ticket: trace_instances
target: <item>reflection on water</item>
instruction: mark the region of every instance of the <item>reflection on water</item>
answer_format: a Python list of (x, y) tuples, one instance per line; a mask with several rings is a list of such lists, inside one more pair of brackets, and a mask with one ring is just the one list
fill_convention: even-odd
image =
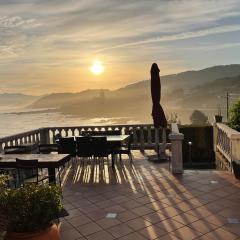
[[(33, 113), (32, 111), (28, 114), (22, 114), (23, 110), (19, 110), (14, 109), (7, 111), (5, 109), (0, 112), (0, 137), (7, 136), (26, 131), (44, 127), (65, 126), (73, 126), (96, 125), (109, 125), (123, 123), (129, 124), (132, 123), (137, 123), (135, 120), (135, 122), (130, 119), (124, 118), (98, 118), (86, 119), (78, 117), (74, 117), (67, 115), (62, 114), (58, 112), (41, 112)], [(20, 114), (16, 113), (20, 111)]]
[[(96, 118), (88, 119), (74, 116), (66, 115), (60, 113), (53, 109), (40, 109), (36, 110), (32, 109), (0, 108), (0, 137), (7, 136), (22, 132), (44, 127), (76, 126), (93, 125), (93, 126), (100, 125), (125, 124), (151, 123), (151, 113), (146, 113), (146, 119), (142, 118), (134, 119), (126, 117), (118, 118)], [(171, 113), (178, 113), (178, 118), (182, 124), (190, 124), (189, 118), (191, 114), (194, 109), (167, 109), (166, 113), (169, 117)], [(207, 115), (210, 123), (213, 121), (213, 117), (216, 113), (216, 109), (199, 109)]]

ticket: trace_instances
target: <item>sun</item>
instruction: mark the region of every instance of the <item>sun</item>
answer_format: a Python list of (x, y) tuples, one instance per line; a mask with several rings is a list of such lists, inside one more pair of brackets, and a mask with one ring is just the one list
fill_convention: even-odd
[(98, 75), (102, 74), (104, 71), (104, 67), (101, 61), (95, 60), (97, 61), (94, 61), (90, 69), (93, 74)]

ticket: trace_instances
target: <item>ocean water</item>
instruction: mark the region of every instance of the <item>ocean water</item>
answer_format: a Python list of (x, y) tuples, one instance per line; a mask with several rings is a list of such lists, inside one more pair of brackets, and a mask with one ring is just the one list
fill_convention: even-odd
[[(0, 107), (0, 137), (8, 136), (27, 131), (32, 130), (39, 128), (46, 127), (76, 126), (97, 125), (129, 124), (151, 123), (150, 113), (145, 113), (149, 115), (149, 122), (138, 120), (125, 117), (119, 118), (93, 118), (89, 119), (67, 115), (63, 114), (59, 112), (52, 112), (46, 109), (37, 110), (35, 109), (14, 108)], [(180, 120), (182, 124), (190, 124), (189, 117), (194, 109), (170, 109), (170, 112), (177, 113)], [(210, 123), (213, 121), (213, 117), (215, 113), (215, 109), (200, 109), (207, 115)]]
[(76, 126), (97, 125), (109, 125), (123, 123), (129, 124), (133, 123), (137, 123), (130, 119), (120, 118), (98, 118), (86, 119), (79, 117), (75, 117), (57, 112), (51, 112), (37, 111), (31, 110), (31, 111), (24, 109), (4, 108), (0, 108), (0, 137), (8, 136), (27, 131), (32, 130), (39, 128), (46, 127)]

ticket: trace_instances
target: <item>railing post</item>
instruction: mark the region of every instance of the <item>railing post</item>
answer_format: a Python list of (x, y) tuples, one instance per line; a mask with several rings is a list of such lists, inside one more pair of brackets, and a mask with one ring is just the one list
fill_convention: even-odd
[(40, 143), (43, 144), (49, 144), (50, 142), (49, 133), (49, 129), (47, 128), (43, 128), (41, 129), (40, 130)]
[(240, 133), (234, 133), (233, 135), (232, 133), (230, 137), (231, 141), (230, 151), (231, 153), (231, 171), (232, 169), (232, 161), (239, 161), (240, 159)]
[(155, 128), (155, 151), (158, 152), (159, 150), (159, 128)]
[(182, 174), (183, 172), (183, 165), (182, 146), (182, 142), (184, 138), (184, 136), (181, 132), (180, 134), (176, 123), (172, 123), (172, 130), (170, 134), (169, 133), (169, 138), (171, 141), (171, 165), (172, 173), (177, 174)]
[(144, 146), (144, 128), (142, 125), (139, 130), (140, 130), (140, 151), (142, 151), (143, 152), (145, 147)]
[(133, 146), (136, 147), (137, 147), (137, 137), (136, 128), (134, 125), (133, 130)]

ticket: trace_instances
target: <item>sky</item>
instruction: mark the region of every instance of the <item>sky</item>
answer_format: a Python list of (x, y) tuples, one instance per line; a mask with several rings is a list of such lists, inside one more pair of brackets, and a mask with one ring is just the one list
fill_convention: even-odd
[[(94, 88), (115, 89), (137, 81), (149, 79), (149, 73), (152, 62), (157, 62), (161, 70), (161, 75), (176, 73), (188, 70), (196, 70), (216, 65), (240, 63), (240, 0), (87, 0), (0, 0), (0, 93), (7, 92), (19, 92), (28, 94), (37, 95), (54, 92), (77, 92), (87, 89)], [(97, 76), (91, 73), (90, 68), (95, 59), (101, 61), (105, 69), (104, 73)]]

